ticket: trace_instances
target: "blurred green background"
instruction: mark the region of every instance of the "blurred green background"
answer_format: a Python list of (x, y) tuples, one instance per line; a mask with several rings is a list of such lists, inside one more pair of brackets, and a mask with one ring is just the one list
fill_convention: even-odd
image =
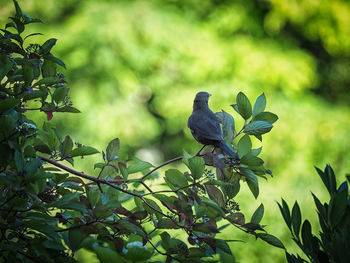
[[(238, 92), (242, 91), (254, 102), (257, 96), (264, 92), (267, 98), (267, 109), (277, 114), (279, 119), (272, 130), (263, 140), (263, 159), (274, 174), (274, 178), (260, 182), (260, 197), (255, 201), (245, 186), (236, 200), (248, 218), (262, 201), (265, 206), (265, 216), (262, 222), (270, 233), (279, 237), (290, 252), (302, 253), (293, 245), (276, 203), (283, 197), (291, 206), (295, 199), (299, 200), (303, 215), (315, 223), (317, 218), (310, 190), (325, 201), (327, 196), (313, 166), (324, 168), (327, 162), (333, 166), (339, 182), (345, 180), (344, 174), (350, 171), (350, 95), (348, 91), (350, 82), (350, 2), (343, 0), (250, 0), (223, 1), (215, 0), (147, 0), (141, 1), (83, 0), (27, 0), (19, 2), (24, 12), (41, 19), (44, 23), (29, 25), (27, 33), (40, 32), (45, 34), (31, 39), (42, 43), (48, 38), (59, 38), (53, 53), (67, 64), (67, 70), (62, 70), (71, 88), (71, 99), (82, 114), (55, 114), (52, 120), (63, 134), (70, 134), (76, 141), (102, 150), (112, 138), (121, 138), (123, 155), (136, 155), (155, 164), (182, 154), (184, 149), (193, 154), (200, 148), (187, 129), (187, 118), (191, 113), (193, 99), (197, 91), (207, 91), (213, 94), (210, 101), (211, 108), (215, 111), (225, 110), (234, 115), (238, 126), (243, 123), (231, 107)], [(232, 228), (220, 236), (230, 239), (242, 239), (246, 243), (231, 243), (231, 248), (239, 262), (285, 262), (284, 251), (267, 245)], [(3, 28), (8, 16), (14, 13), (12, 1), (1, 0), (0, 21)], [(93, 174), (93, 164), (100, 156), (87, 158), (75, 167)], [(81, 262), (94, 262), (83, 253), (79, 253)], [(46, 117), (42, 114), (32, 116), (40, 123)]]

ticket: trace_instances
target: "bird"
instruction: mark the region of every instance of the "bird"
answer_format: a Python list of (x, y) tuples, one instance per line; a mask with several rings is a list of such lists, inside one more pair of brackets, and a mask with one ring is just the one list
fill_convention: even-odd
[(211, 110), (208, 105), (208, 100), (211, 95), (207, 92), (198, 92), (195, 97), (193, 105), (193, 110), (188, 120), (188, 126), (194, 138), (200, 143), (204, 145), (202, 149), (207, 145), (211, 145), (217, 148), (219, 148), (228, 155), (232, 157), (238, 161), (240, 157), (228, 147), (223, 138), (222, 133), (220, 126), (219, 120), (215, 114)]

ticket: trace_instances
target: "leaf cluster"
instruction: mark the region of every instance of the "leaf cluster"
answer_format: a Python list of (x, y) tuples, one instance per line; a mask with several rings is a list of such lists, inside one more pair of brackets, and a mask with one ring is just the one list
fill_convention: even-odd
[[(291, 212), (286, 202), (282, 198), (282, 203), (278, 204), (283, 217), (292, 235), (294, 241), (302, 250), (308, 258), (310, 262), (317, 262), (321, 263), (326, 262), (348, 262), (350, 255), (350, 207), (348, 185), (350, 179), (348, 175), (347, 180), (349, 181), (345, 181), (337, 188), (335, 175), (333, 170), (328, 164), (324, 171), (316, 168), (317, 172), (328, 192), (330, 197), (329, 201), (322, 204), (316, 195), (312, 194), (317, 210), (321, 231), (318, 236), (313, 234), (310, 222), (306, 218), (302, 223), (302, 216), (298, 202), (296, 201)], [(289, 263), (299, 263), (307, 261), (298, 255), (294, 255), (287, 252), (286, 256)]]

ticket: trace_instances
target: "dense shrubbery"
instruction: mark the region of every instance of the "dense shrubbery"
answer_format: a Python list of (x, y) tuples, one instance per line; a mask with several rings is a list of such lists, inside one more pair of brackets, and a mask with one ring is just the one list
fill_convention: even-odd
[[(222, 240), (218, 234), (225, 228), (233, 226), (270, 244), (282, 248), (283, 244), (275, 237), (265, 232), (261, 222), (265, 209), (261, 204), (249, 221), (233, 198), (239, 193), (241, 183), (246, 182), (255, 198), (259, 195), (258, 178), (273, 174), (264, 167), (264, 162), (259, 156), (262, 148), (252, 149), (251, 136), (262, 140), (262, 134), (269, 132), (277, 118), (275, 114), (265, 111), (266, 101), (264, 94), (258, 97), (253, 108), (245, 94), (239, 93), (233, 107), (245, 121), (243, 127), (236, 133), (234, 118), (224, 110), (217, 114), (221, 122), (225, 141), (230, 144), (234, 143), (241, 160), (239, 164), (234, 164), (217, 150), (207, 149), (202, 155), (194, 156), (187, 153), (155, 167), (151, 164), (136, 158), (122, 159), (118, 154), (120, 147), (119, 139), (113, 139), (102, 153), (102, 161), (94, 165), (97, 175), (91, 176), (73, 169), (74, 159), (100, 152), (92, 147), (74, 143), (70, 136), (62, 136), (57, 128), (46, 121), (41, 129), (25, 113), (34, 110), (44, 112), (49, 122), (59, 112), (80, 112), (71, 103), (68, 96), (69, 91), (63, 75), (57, 71), (57, 67), (65, 67), (64, 63), (52, 54), (51, 50), (56, 43), (56, 39), (49, 39), (43, 45), (26, 43), (34, 33), (23, 38), (26, 25), (39, 21), (22, 12), (15, 0), (16, 14), (0, 33), (0, 83), (0, 150), (1, 154), (0, 165), (0, 249), (2, 262), (75, 262), (74, 253), (83, 247), (95, 253), (101, 262), (118, 261), (123, 262), (146, 261), (156, 254), (164, 255), (168, 263), (172, 260), (195, 262), (200, 262), (218, 253), (222, 261), (231, 262), (235, 260), (227, 243), (235, 240)], [(181, 160), (188, 169), (185, 173), (173, 168), (165, 170), (163, 190), (152, 190), (148, 183), (159, 176), (158, 168)], [(180, 232), (185, 235), (181, 240), (173, 237), (172, 231)]]
[[(302, 223), (301, 216), (301, 212), (297, 201), (290, 212), (287, 203), (282, 199), (282, 204), (278, 204), (284, 219), (292, 235), (294, 241), (306, 255), (310, 262), (321, 263), (331, 262), (344, 263), (348, 262), (350, 257), (350, 206), (348, 186), (348, 182), (345, 181), (337, 188), (336, 178), (331, 166), (326, 166), (325, 170), (316, 169), (323, 183), (329, 192), (330, 198), (329, 202), (322, 204), (318, 197), (312, 193), (317, 210), (321, 230), (319, 237), (312, 234), (312, 228), (310, 223), (307, 219)], [(286, 253), (288, 263), (301, 263), (308, 262), (298, 255), (297, 256)], [(350, 177), (348, 175), (346, 180), (350, 181)]]

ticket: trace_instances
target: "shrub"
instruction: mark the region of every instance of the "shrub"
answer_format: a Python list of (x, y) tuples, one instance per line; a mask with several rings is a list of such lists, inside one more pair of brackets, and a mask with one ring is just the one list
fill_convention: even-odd
[[(316, 168), (317, 172), (328, 191), (331, 200), (323, 204), (320, 201), (313, 193), (312, 195), (317, 209), (319, 224), (321, 231), (318, 237), (312, 234), (312, 227), (310, 223), (307, 219), (302, 223), (302, 217), (298, 202), (294, 203), (291, 213), (286, 202), (282, 198), (282, 202), (279, 206), (285, 222), (290, 230), (294, 241), (302, 250), (308, 258), (310, 262), (320, 263), (331, 262), (344, 263), (349, 261), (350, 255), (350, 205), (348, 187), (348, 182), (345, 181), (337, 188), (335, 175), (331, 167), (327, 165), (324, 171)], [(286, 252), (286, 256), (289, 263), (299, 263), (307, 261), (298, 255), (297, 256)], [(349, 182), (350, 177), (346, 176)]]
[[(136, 158), (124, 159), (119, 156), (120, 142), (118, 138), (112, 140), (102, 153), (102, 160), (94, 165), (96, 175), (92, 176), (73, 169), (75, 159), (100, 152), (96, 148), (75, 143), (69, 135), (64, 136), (49, 122), (44, 122), (41, 128), (27, 116), (27, 111), (42, 111), (49, 121), (58, 113), (79, 113), (68, 98), (69, 89), (63, 75), (57, 69), (66, 65), (51, 53), (57, 39), (48, 39), (43, 45), (26, 43), (33, 34), (22, 37), (28, 24), (39, 22), (23, 12), (15, 0), (16, 14), (0, 33), (0, 99), (0, 190), (0, 249), (2, 262), (75, 262), (74, 253), (82, 247), (95, 253), (101, 262), (125, 262), (146, 261), (156, 254), (164, 255), (166, 261), (199, 262), (218, 253), (222, 260), (235, 261), (227, 242), (237, 240), (223, 240), (216, 236), (225, 228), (233, 226), (274, 246), (283, 248), (283, 244), (275, 237), (265, 232), (260, 222), (265, 211), (262, 203), (248, 221), (233, 198), (239, 193), (241, 183), (245, 181), (256, 199), (259, 194), (258, 176), (265, 178), (272, 172), (264, 167), (264, 162), (259, 156), (262, 148), (252, 149), (251, 136), (262, 140), (262, 134), (269, 132), (277, 118), (275, 114), (265, 111), (266, 101), (264, 94), (258, 97), (253, 107), (243, 92), (238, 94), (236, 103), (233, 107), (245, 121), (243, 127), (236, 133), (234, 117), (224, 111), (216, 113), (222, 124), (224, 139), (241, 157), (241, 163), (234, 163), (217, 150), (209, 148), (200, 154), (194, 156), (187, 153), (156, 166)], [(157, 169), (181, 160), (188, 170), (184, 173), (174, 168), (166, 170), (162, 179)], [(148, 183), (157, 178), (164, 181), (163, 190), (153, 191)], [(186, 234), (182, 240), (170, 235), (168, 231)], [(227, 222), (218, 226), (220, 220)]]

